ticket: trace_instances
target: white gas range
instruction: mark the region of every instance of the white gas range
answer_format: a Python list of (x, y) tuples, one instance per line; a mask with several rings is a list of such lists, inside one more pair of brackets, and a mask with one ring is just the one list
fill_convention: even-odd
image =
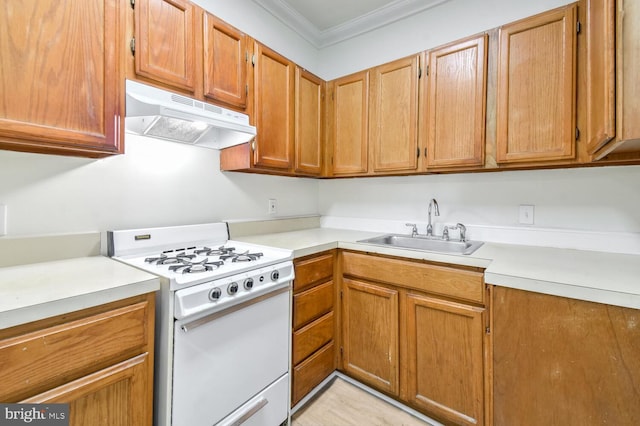
[(290, 289), (294, 274), (291, 251), (230, 240), (226, 222), (194, 225), (113, 231), (107, 232), (107, 253), (115, 259), (160, 276), (162, 288), (158, 294), (156, 325), (155, 425), (248, 425), (275, 426), (288, 421), (289, 414), (290, 318)]

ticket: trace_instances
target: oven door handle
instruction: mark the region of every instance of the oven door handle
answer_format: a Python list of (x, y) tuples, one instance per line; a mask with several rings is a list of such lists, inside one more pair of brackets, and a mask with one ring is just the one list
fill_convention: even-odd
[(239, 426), (246, 422), (253, 416), (260, 411), (263, 407), (267, 405), (269, 401), (264, 397), (262, 397), (249, 407), (248, 407), (246, 411), (240, 415), (241, 416), (227, 426)]
[(260, 296), (227, 308), (221, 311), (210, 314), (198, 319), (182, 324), (180, 327), (184, 333), (186, 333), (200, 326), (204, 325), (221, 317), (254, 304), (288, 291), (290, 290), (290, 282), (285, 282), (283, 287)]

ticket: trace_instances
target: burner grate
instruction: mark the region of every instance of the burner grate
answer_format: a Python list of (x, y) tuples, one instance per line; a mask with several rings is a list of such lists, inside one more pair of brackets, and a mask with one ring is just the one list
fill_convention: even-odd
[(182, 264), (173, 265), (169, 267), (169, 271), (178, 272), (183, 274), (200, 273), (210, 271), (217, 269), (225, 263), (221, 261), (209, 261), (208, 258), (202, 261), (198, 262), (191, 262), (185, 259)]
[(247, 251), (243, 253), (233, 253), (225, 255), (221, 255), (220, 258), (222, 260), (230, 260), (233, 262), (249, 262), (258, 260), (264, 253), (251, 253)]
[(197, 256), (189, 254), (183, 253), (179, 253), (174, 256), (168, 256), (162, 253), (160, 256), (152, 257), (145, 258), (145, 262), (154, 264), (159, 265), (169, 265), (182, 263), (196, 257)]

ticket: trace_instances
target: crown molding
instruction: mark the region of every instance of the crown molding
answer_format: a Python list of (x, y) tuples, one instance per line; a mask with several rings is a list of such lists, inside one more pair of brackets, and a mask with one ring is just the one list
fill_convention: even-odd
[(313, 24), (284, 0), (252, 0), (306, 40), (319, 49), (330, 46), (387, 25), (415, 14), (452, 0), (396, 0), (380, 8), (336, 26), (321, 31)]

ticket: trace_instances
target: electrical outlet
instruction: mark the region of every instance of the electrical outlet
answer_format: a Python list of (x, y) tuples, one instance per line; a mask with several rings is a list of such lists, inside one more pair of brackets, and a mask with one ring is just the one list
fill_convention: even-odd
[(519, 205), (519, 224), (534, 225), (534, 205)]
[(0, 204), (0, 236), (6, 235), (7, 233), (7, 206), (3, 204)]
[(275, 199), (269, 199), (268, 202), (268, 214), (273, 215), (277, 213), (277, 200)]

